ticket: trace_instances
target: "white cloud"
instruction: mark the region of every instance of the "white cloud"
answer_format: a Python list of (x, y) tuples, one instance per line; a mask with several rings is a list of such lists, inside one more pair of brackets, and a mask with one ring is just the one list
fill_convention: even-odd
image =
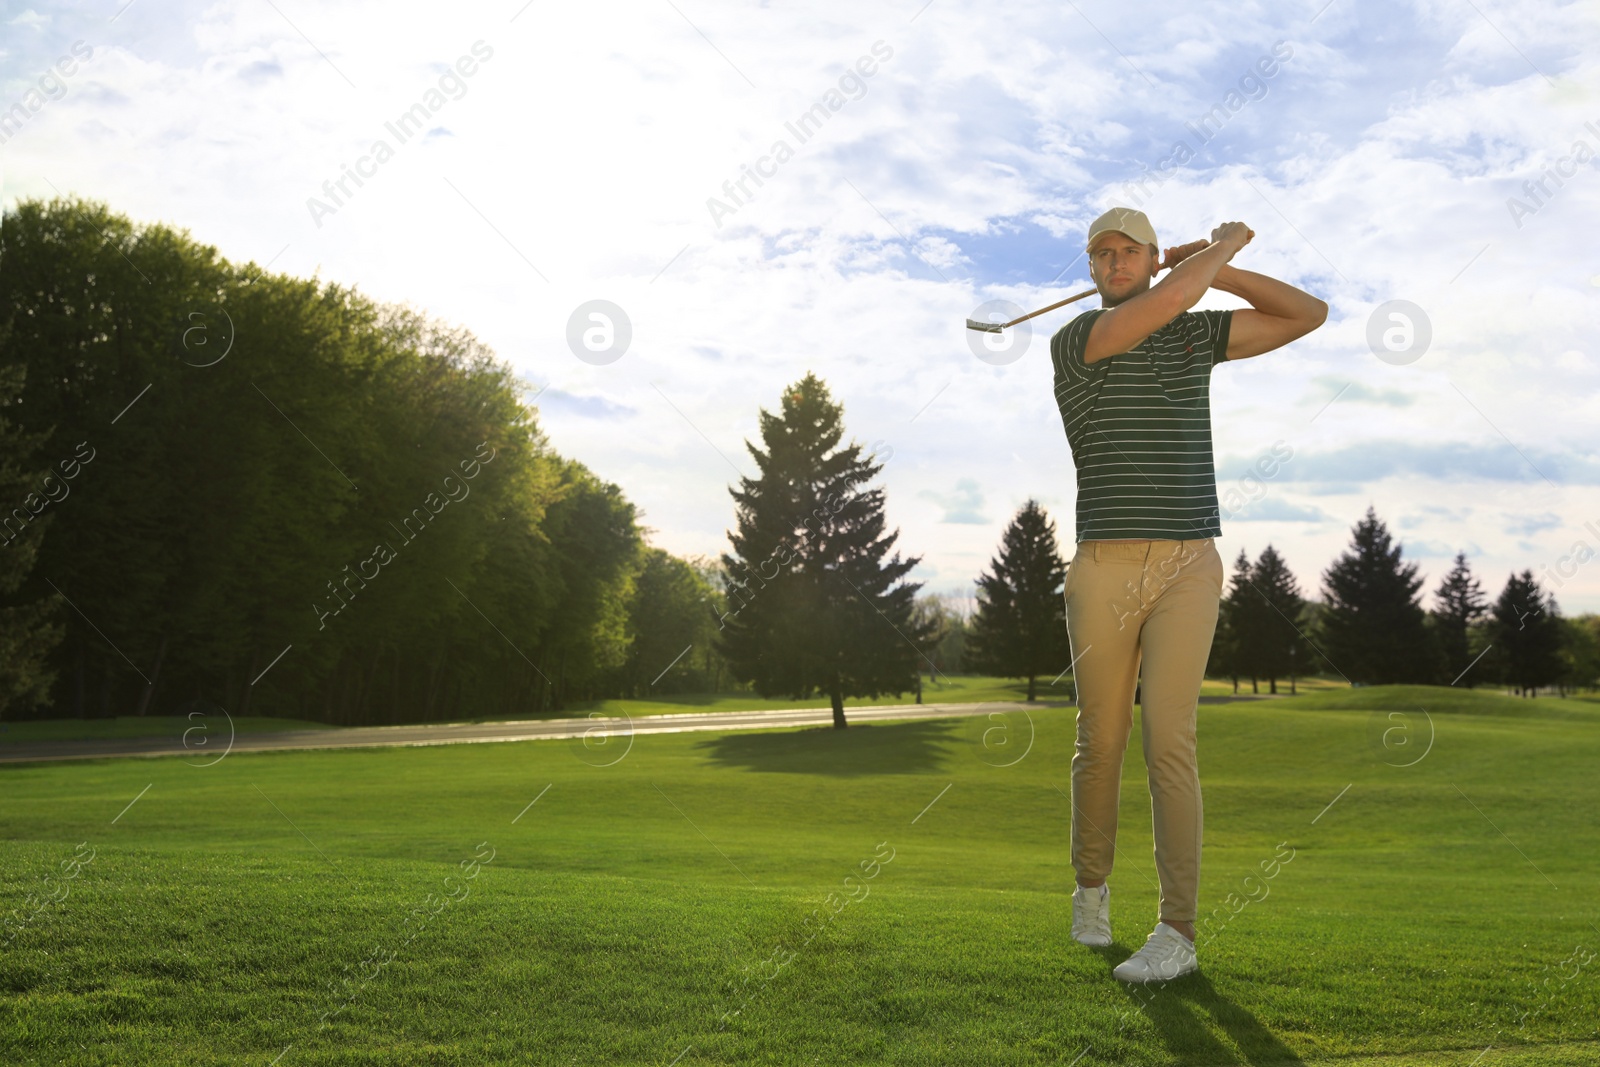
[[(0, 73), (12, 99), (79, 36), (95, 44), (95, 60), (6, 147), (6, 202), (62, 189), (101, 199), (138, 219), (173, 221), (231, 258), (358, 285), (379, 298), (411, 301), (470, 328), (548, 393), (540, 402), (552, 443), (624, 487), (673, 551), (720, 552), (733, 517), (726, 486), (754, 467), (742, 445), (784, 386), (815, 369), (845, 405), (848, 433), (895, 448), (883, 478), (900, 546), (940, 588), (972, 581), (1016, 506), (1033, 495), (1050, 508), (1070, 549), (1075, 478), (1051, 387), (1047, 337), (1067, 316), (1043, 316), (1022, 359), (1000, 368), (973, 359), (961, 323), (977, 304), (1001, 296), (1032, 310), (1086, 286), (1079, 250), (1085, 223), (1280, 39), (1294, 56), (1146, 206), (1164, 240), (1196, 239), (1225, 218), (1245, 218), (1258, 234), (1236, 264), (1306, 286), (1331, 301), (1330, 323), (1285, 350), (1215, 368), (1212, 387), (1216, 455), (1253, 457), (1281, 439), (1296, 455), (1247, 524), (1224, 523), (1223, 554), (1269, 534), (1309, 587), (1371, 501), (1382, 516), (1416, 515), (1418, 544), (1482, 544), (1480, 572), (1497, 574), (1556, 558), (1600, 508), (1592, 427), (1600, 423), (1589, 224), (1600, 204), (1600, 173), (1581, 170), (1517, 228), (1505, 201), (1566, 153), (1600, 112), (1593, 19), (1580, 5), (1499, 4), (1486, 19), (1469, 6), (1339, 0), (1312, 24), (1316, 7), (1032, 5), (994, 11), (954, 0), (865, 8), (563, 5), (433, 8), (425, 22), (378, 3), (331, 7), (196, 0), (173, 7), (137, 3), (116, 19), (62, 14), (31, 43), (9, 40)], [(318, 229), (305, 206), (479, 39), (495, 52), (432, 123), (450, 134), (411, 140)], [(893, 56), (718, 229), (705, 205), (880, 40)], [(608, 367), (580, 362), (565, 347), (565, 321), (578, 304), (598, 297), (619, 303), (634, 322), (632, 348)], [(1432, 347), (1408, 367), (1381, 363), (1366, 346), (1367, 316), (1396, 297), (1418, 303), (1432, 320)], [(1560, 589), (1564, 609), (1600, 609), (1600, 568), (1585, 568)], [(1492, 516), (1556, 515), (1560, 524), (1522, 532)], [(1522, 453), (1561, 486), (1505, 475)], [(965, 509), (951, 489), (981, 495)], [(1214, 293), (1201, 306), (1238, 306)]]

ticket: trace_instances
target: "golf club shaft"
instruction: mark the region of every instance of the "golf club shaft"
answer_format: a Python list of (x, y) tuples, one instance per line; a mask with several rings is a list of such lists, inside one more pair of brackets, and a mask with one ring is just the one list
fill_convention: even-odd
[(1002, 328), (1008, 328), (1026, 320), (1048, 312), (1097, 293), (1097, 288), (1091, 288), (1062, 300), (1058, 302), (1025, 315), (1006, 323), (1001, 324)]

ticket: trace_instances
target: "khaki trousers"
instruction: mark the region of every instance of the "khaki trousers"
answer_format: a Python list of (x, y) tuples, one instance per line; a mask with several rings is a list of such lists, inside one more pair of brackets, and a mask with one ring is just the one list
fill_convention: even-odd
[(1078, 699), (1076, 747), (1071, 767), (1072, 806), (1071, 861), (1080, 882), (1105, 880), (1113, 868), (1122, 765), (1131, 726), (1136, 677), (1141, 688), (1141, 734), (1154, 820), (1154, 857), (1160, 885), (1160, 920), (1193, 922), (1197, 915), (1203, 814), (1196, 750), (1196, 705), (1216, 626), (1225, 568), (1212, 538), (1123, 543), (1079, 541), (1065, 584), (1066, 613)]

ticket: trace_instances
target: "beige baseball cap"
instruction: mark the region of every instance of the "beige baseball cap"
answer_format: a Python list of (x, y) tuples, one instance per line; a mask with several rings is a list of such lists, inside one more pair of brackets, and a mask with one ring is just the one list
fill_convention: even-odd
[(1092, 250), (1096, 238), (1105, 232), (1119, 232), (1139, 242), (1159, 247), (1157, 236), (1147, 216), (1142, 212), (1134, 209), (1113, 207), (1094, 220), (1089, 227), (1085, 251)]

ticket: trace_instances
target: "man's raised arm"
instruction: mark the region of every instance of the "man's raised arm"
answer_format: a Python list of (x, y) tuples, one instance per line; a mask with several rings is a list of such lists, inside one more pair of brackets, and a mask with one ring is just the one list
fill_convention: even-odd
[[(1198, 302), (1230, 260), (1254, 235), (1242, 222), (1227, 222), (1213, 229), (1211, 243), (1173, 267), (1165, 278), (1145, 291), (1122, 302), (1096, 318), (1085, 341), (1084, 361), (1090, 363), (1128, 351)], [(1234, 347), (1230, 340), (1230, 357)]]
[(1226, 357), (1231, 360), (1251, 357), (1280, 347), (1314, 330), (1325, 321), (1329, 307), (1324, 301), (1284, 282), (1253, 272), (1225, 265), (1215, 273), (1211, 286), (1241, 297), (1253, 306), (1249, 309), (1236, 309), (1231, 319)]

